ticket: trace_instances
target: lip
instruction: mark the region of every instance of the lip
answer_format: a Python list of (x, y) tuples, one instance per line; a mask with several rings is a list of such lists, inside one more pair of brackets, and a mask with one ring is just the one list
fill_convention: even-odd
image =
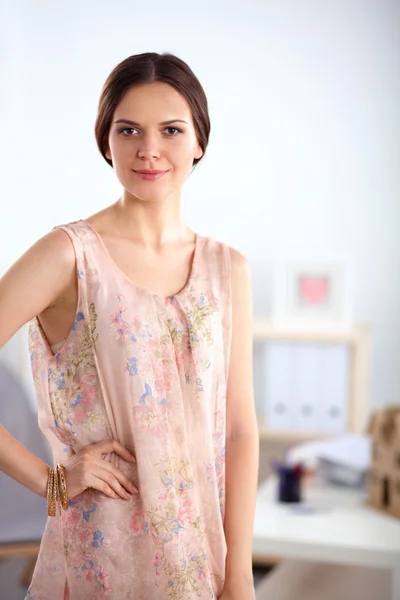
[(163, 176), (169, 171), (167, 170), (134, 170), (135, 174), (142, 179), (147, 180), (154, 180), (159, 179)]

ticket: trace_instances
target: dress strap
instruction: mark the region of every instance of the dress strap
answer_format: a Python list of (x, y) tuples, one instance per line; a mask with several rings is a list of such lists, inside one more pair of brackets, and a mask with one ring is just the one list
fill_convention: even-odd
[(81, 220), (57, 226), (53, 229), (61, 229), (68, 235), (73, 245), (76, 261), (78, 298), (77, 309), (77, 319), (81, 313), (88, 313), (88, 276), (90, 276), (92, 265), (93, 248), (98, 241), (93, 231), (85, 221)]

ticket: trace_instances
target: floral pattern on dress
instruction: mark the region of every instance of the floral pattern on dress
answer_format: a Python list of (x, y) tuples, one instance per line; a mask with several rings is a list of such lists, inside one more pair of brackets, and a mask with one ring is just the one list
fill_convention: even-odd
[(49, 396), (54, 419), (55, 434), (63, 443), (73, 446), (77, 435), (76, 426), (84, 427), (90, 431), (97, 430), (104, 426), (104, 412), (98, 404), (98, 379), (93, 351), (98, 337), (96, 330), (97, 315), (94, 304), (89, 305), (88, 319), (83, 312), (78, 312), (73, 328), (77, 335), (76, 345), (67, 343), (62, 353), (58, 352), (55, 356), (55, 360), (48, 370)]
[(166, 402), (166, 398), (160, 398), (152, 392), (152, 389), (149, 384), (145, 384), (145, 390), (139, 400), (139, 405), (135, 405), (133, 408), (133, 412), (134, 418), (139, 428), (151, 432), (149, 433), (159, 434), (166, 431), (167, 427), (166, 414), (165, 410)]
[(98, 507), (91, 492), (87, 491), (69, 502), (69, 508), (63, 515), (64, 554), (67, 559), (72, 557), (75, 579), (82, 579), (93, 584), (96, 592), (96, 598), (105, 598), (111, 594), (112, 590), (109, 580), (109, 576), (101, 562), (97, 551), (103, 547), (111, 546), (111, 540), (104, 538), (103, 531), (97, 527), (94, 515)]
[[(203, 390), (203, 380), (198, 375), (209, 370), (213, 362), (206, 350), (214, 345), (213, 332), (215, 322), (219, 322), (219, 300), (213, 293), (196, 294), (196, 289), (189, 284), (184, 319), (166, 319), (164, 332), (160, 337), (159, 346), (155, 342), (148, 324), (136, 316), (131, 322), (123, 294), (115, 295), (117, 305), (110, 317), (112, 332), (117, 339), (123, 340), (129, 350), (123, 370), (131, 377), (141, 377), (144, 383), (142, 393), (133, 405), (133, 416), (139, 428), (157, 436), (167, 431), (166, 405), (167, 401), (166, 394), (174, 382), (182, 378), (199, 395)], [(193, 488), (193, 478), (189, 462), (182, 461), (178, 466), (174, 457), (168, 457), (155, 465), (159, 470), (164, 492), (159, 495), (159, 504), (150, 510), (137, 510), (132, 516), (129, 529), (136, 535), (150, 535), (154, 544), (153, 564), (157, 577), (163, 569), (168, 576), (168, 594), (171, 599), (183, 598), (185, 593), (199, 592), (195, 581), (204, 577), (207, 569), (207, 561), (205, 553), (198, 555), (187, 550), (188, 554), (177, 564), (168, 560), (168, 544), (179, 538), (181, 531), (190, 528), (197, 532), (199, 543), (203, 545), (204, 529), (200, 527), (201, 519), (194, 511), (193, 502), (188, 491)], [(216, 458), (213, 477), (220, 478), (224, 471), (224, 453)], [(219, 495), (221, 504), (224, 495), (221, 489)], [(155, 358), (160, 360), (154, 369)], [(168, 304), (173, 306), (173, 297)], [(171, 341), (173, 350), (171, 355)]]
[[(154, 295), (123, 277), (105, 255), (104, 249), (88, 226), (80, 222), (66, 227), (75, 245), (78, 269), (79, 303), (71, 333), (58, 352), (52, 355), (39, 328), (32, 327), (30, 338), (33, 371), (39, 404), (41, 424), (58, 458), (62, 452), (59, 441), (69, 450), (114, 437), (136, 454), (136, 465), (127, 464), (115, 454), (105, 459), (120, 467), (139, 489), (139, 494), (127, 501), (104, 498), (98, 492), (90, 490), (71, 500), (69, 508), (58, 520), (63, 526), (57, 530), (54, 519), (48, 521), (42, 543), (43, 552), (37, 563), (29, 600), (66, 600), (67, 596), (118, 600), (127, 597), (185, 600), (217, 598), (222, 593), (226, 552), (223, 524), (224, 514), (226, 369), (229, 352), (225, 340), (229, 340), (229, 293), (227, 283), (226, 249), (219, 243), (200, 242), (196, 271), (182, 292), (167, 299)], [(57, 591), (53, 595), (52, 586), (57, 582)], [(54, 571), (47, 584), (49, 569)]]
[(198, 398), (203, 390), (203, 374), (209, 370), (212, 364), (210, 350), (214, 343), (214, 331), (220, 320), (220, 309), (218, 299), (211, 293), (197, 293), (195, 287), (189, 286), (185, 314), (185, 320), (178, 329), (176, 325), (168, 322), (170, 336), (174, 341), (176, 364), (185, 377), (186, 383), (193, 388)]
[[(201, 594), (201, 589), (198, 585), (200, 581), (209, 575), (207, 558), (204, 548), (204, 525), (201, 517), (197, 512), (190, 492), (193, 488), (193, 476), (189, 461), (178, 461), (173, 457), (169, 457), (154, 465), (159, 469), (160, 479), (166, 491), (158, 497), (163, 502), (144, 514), (155, 546), (153, 565), (157, 576), (162, 568), (168, 577), (168, 583), (165, 591), (171, 600), (178, 600), (185, 597), (184, 594), (191, 593)], [(169, 559), (169, 544), (181, 539), (182, 554), (179, 561)], [(184, 539), (179, 537), (182, 531), (191, 532)], [(211, 598), (215, 597), (210, 583)], [(199, 548), (203, 548), (203, 552), (198, 552)]]

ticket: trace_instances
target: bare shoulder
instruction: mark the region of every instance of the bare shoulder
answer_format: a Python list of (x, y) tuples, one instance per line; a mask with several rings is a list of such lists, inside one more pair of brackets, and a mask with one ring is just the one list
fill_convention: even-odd
[(24, 256), (28, 255), (29, 253), (41, 250), (44, 252), (52, 252), (57, 251), (59, 254), (58, 258), (62, 260), (71, 261), (75, 262), (75, 255), (73, 246), (70, 238), (64, 230), (60, 228), (57, 228), (50, 231), (37, 240), (27, 251)]
[(241, 268), (245, 270), (248, 269), (248, 263), (249, 265), (247, 258), (240, 252), (236, 249), (232, 247), (229, 247), (231, 263), (233, 267), (237, 268)]
[(75, 265), (75, 252), (71, 240), (64, 230), (60, 229), (54, 229), (44, 235), (40, 238), (23, 253), (20, 257), (1, 277), (0, 281), (13, 279), (18, 273), (27, 271), (31, 269), (35, 272), (45, 265), (50, 269), (52, 267), (67, 267)]
[(38, 315), (55, 303), (59, 297), (74, 286), (76, 260), (73, 245), (67, 233), (59, 228), (49, 232), (39, 239), (30, 247), (22, 255), (0, 278), (0, 347), (21, 327), (32, 318)]
[(253, 307), (251, 272), (249, 263), (246, 257), (241, 253), (235, 249), (229, 247), (231, 262), (231, 283), (232, 305), (233, 323), (236, 328), (239, 326), (247, 327), (249, 321), (252, 317), (252, 305)]
[(244, 285), (245, 283), (250, 284), (251, 282), (251, 271), (250, 266), (248, 260), (242, 253), (235, 249), (229, 246), (230, 255), (232, 284)]

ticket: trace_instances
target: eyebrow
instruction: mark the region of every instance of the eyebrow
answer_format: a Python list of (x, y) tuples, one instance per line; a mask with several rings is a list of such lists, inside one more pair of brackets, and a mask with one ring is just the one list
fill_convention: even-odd
[[(159, 123), (159, 125), (164, 126), (170, 125), (174, 123), (184, 123), (188, 124), (187, 121), (180, 119), (173, 119), (171, 120), (170, 120)], [(115, 120), (114, 124), (123, 123), (129, 124), (138, 127), (141, 125), (139, 123), (128, 119), (120, 119), (116, 121)]]

